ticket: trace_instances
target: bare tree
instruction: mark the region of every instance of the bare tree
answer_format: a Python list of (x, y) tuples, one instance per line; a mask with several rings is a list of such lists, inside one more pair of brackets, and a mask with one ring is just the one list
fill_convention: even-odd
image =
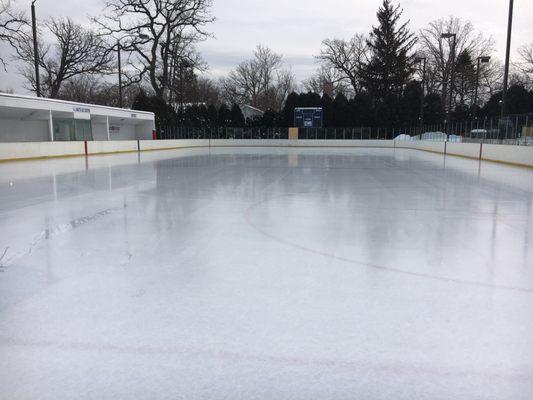
[[(42, 74), (41, 78), (42, 92), (53, 98), (57, 98), (63, 84), (73, 78), (83, 75), (103, 74), (109, 72), (112, 54), (104, 40), (94, 33), (69, 19), (51, 19), (43, 26), (52, 36), (54, 40), (54, 45), (39, 43), (39, 64)], [(26, 32), (18, 35), (15, 46), (17, 58), (26, 64), (21, 73), (27, 80), (30, 89), (36, 90), (36, 85), (33, 67), (34, 57), (34, 51), (31, 38)]]
[(126, 85), (134, 82), (139, 83), (146, 77), (157, 96), (167, 100), (177, 80), (178, 71), (185, 66), (197, 68), (203, 65), (195, 48), (194, 44), (208, 37), (209, 33), (204, 30), (205, 26), (215, 20), (210, 14), (212, 0), (107, 0), (104, 17), (93, 18), (94, 22), (101, 28), (101, 34), (114, 37), (121, 40), (122, 51), (130, 53), (125, 71)]
[(518, 53), (519, 57), (518, 62), (515, 63), (515, 67), (523, 77), (523, 83), (527, 86), (533, 86), (533, 43), (526, 45), (524, 45), (518, 49)]
[[(107, 82), (100, 77), (95, 75), (80, 75), (71, 79), (62, 86), (58, 96), (59, 99), (84, 103), (104, 105), (115, 107), (119, 107), (120, 103), (118, 88), (116, 84)], [(123, 107), (131, 107), (135, 99), (141, 88), (132, 84), (131, 86), (123, 88), (122, 99)]]
[(492, 96), (502, 89), (503, 83), (503, 78), (504, 68), (502, 62), (497, 59), (492, 58), (490, 62), (486, 64), (481, 64), (479, 82), (479, 98), (486, 101)]
[(281, 110), (283, 106), (288, 95), (296, 90), (295, 77), (290, 69), (282, 69), (276, 72), (276, 82), (274, 86), (275, 90), (274, 105), (268, 108), (274, 110)]
[(322, 42), (322, 48), (319, 55), (315, 57), (322, 62), (327, 67), (335, 69), (338, 73), (336, 83), (344, 80), (349, 82), (355, 95), (363, 89), (364, 69), (368, 63), (371, 55), (366, 36), (361, 34), (357, 34), (348, 41), (340, 39), (327, 39)]
[(267, 47), (258, 44), (252, 59), (241, 62), (227, 77), (221, 80), (221, 85), (223, 92), (224, 100), (228, 103), (249, 104), (264, 110), (270, 109), (275, 110), (279, 110), (286, 97), (294, 87), (294, 77), (290, 70), (283, 69), (283, 57), (275, 53)]
[(194, 74), (186, 79), (185, 96), (185, 102), (193, 104), (220, 105), (220, 91), (218, 85), (210, 79), (204, 76), (199, 76)]
[(302, 82), (304, 89), (309, 92), (328, 94), (331, 97), (335, 97), (336, 95), (341, 93), (348, 98), (354, 95), (352, 86), (344, 79), (338, 70), (328, 65), (321, 65), (312, 76)]
[[(27, 27), (28, 25), (27, 19), (23, 12), (17, 12), (14, 8), (10, 0), (0, 0), (0, 42), (6, 42), (14, 47), (17, 37), (23, 28)], [(5, 61), (0, 55), (0, 64), (3, 64), (4, 70), (6, 66)]]
[[(492, 38), (487, 38), (475, 30), (471, 22), (462, 20), (451, 15), (450, 17), (431, 22), (428, 27), (420, 31), (420, 35), (419, 42), (421, 46), (420, 51), (427, 59), (428, 65), (428, 78), (427, 82), (430, 92), (440, 92), (443, 99), (447, 99), (452, 68), (457, 67), (457, 57), (467, 51), (471, 56), (473, 60), (477, 60), (477, 57), (490, 55), (493, 51), (493, 42)], [(442, 40), (443, 33), (456, 33), (455, 57), (452, 57), (452, 53), (447, 41)]]

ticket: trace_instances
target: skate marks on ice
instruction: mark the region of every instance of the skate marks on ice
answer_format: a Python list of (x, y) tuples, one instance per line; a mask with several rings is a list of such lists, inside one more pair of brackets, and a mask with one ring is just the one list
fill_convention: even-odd
[(33, 236), (32, 240), (19, 251), (11, 251), (12, 246), (1, 246), (0, 248), (4, 248), (0, 257), (0, 272), (5, 271), (13, 262), (22, 257), (31, 254), (40, 243), (61, 234), (67, 233), (87, 224), (97, 221), (111, 214), (122, 210), (122, 208), (110, 208), (88, 216), (80, 217), (63, 224), (59, 224), (43, 230), (37, 234)]

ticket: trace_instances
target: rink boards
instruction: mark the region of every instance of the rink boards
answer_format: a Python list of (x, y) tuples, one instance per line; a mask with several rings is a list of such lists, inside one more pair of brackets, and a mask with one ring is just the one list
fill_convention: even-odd
[(158, 150), (199, 147), (361, 147), (384, 148), (406, 148), (489, 161), (501, 162), (510, 164), (533, 167), (533, 146), (522, 146), (470, 143), (421, 141), (365, 140), (287, 140), (261, 139), (255, 140), (243, 139), (186, 139), (182, 140), (134, 140), (112, 141), (43, 142), (0, 143), (0, 161), (55, 157), (62, 157)]

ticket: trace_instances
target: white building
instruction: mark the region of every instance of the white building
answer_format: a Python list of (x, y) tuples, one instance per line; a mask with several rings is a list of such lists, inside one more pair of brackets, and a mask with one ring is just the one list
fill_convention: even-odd
[(155, 128), (154, 114), (150, 112), (130, 110), (103, 106), (27, 96), (0, 93), (0, 142), (18, 142), (67, 141), (94, 140), (121, 140), (152, 139)]
[(264, 112), (261, 110), (250, 105), (245, 104), (240, 106), (241, 110), (246, 121), (250, 119), (259, 118), (263, 116)]

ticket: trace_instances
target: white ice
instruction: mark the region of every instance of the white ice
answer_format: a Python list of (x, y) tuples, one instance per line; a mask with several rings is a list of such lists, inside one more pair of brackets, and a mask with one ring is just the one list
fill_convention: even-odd
[(529, 400), (533, 398), (533, 170), (524, 169), (403, 149), (343, 149), (209, 148), (0, 164), (0, 400), (118, 399), (388, 399), (465, 399)]

